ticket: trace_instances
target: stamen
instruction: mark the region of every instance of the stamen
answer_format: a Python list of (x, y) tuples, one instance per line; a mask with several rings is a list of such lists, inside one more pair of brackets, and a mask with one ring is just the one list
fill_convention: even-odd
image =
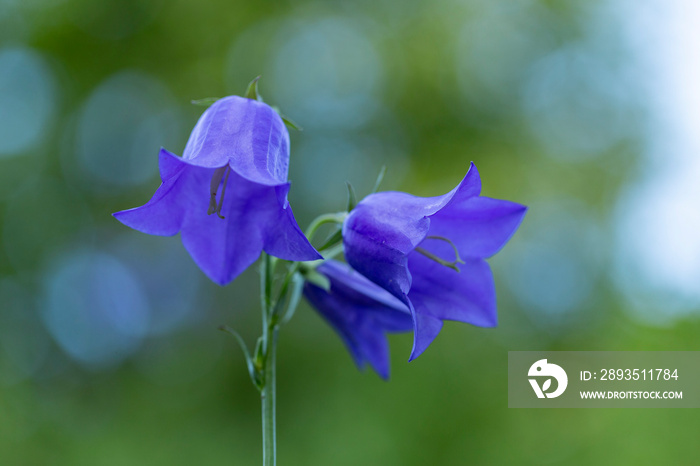
[(224, 179), (221, 196), (216, 210), (217, 216), (222, 219), (226, 218), (220, 214), (220, 212), (222, 208), (227, 184), (230, 173), (230, 168), (227, 164), (226, 169), (226, 175)]
[(454, 243), (447, 238), (438, 236), (428, 236), (424, 239), (435, 239), (447, 242), (451, 245), (454, 251), (455, 257), (454, 261), (451, 262), (441, 258), (427, 250), (421, 247), (416, 247), (415, 251), (440, 264), (456, 271), (461, 272), (457, 266), (458, 263), (464, 264), (465, 263), (460, 257), (458, 249)]
[(210, 215), (216, 211), (217, 206), (216, 197), (216, 193), (211, 193), (210, 196), (209, 206), (207, 212), (208, 215)]
[[(210, 215), (215, 212), (219, 218), (226, 218), (220, 214), (222, 206), (229, 174), (230, 174), (230, 167), (226, 165), (227, 166), (216, 169), (212, 177), (210, 184), (210, 199), (207, 213)], [(222, 192), (218, 205), (216, 199), (218, 188), (224, 175), (226, 174), (223, 185)]]

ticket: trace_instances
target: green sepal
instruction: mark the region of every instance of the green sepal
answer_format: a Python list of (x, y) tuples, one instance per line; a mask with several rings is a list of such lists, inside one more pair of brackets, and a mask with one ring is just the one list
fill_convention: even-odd
[(314, 268), (306, 268), (302, 269), (302, 273), (305, 280), (314, 285), (322, 289), (327, 292), (331, 291), (330, 290), (330, 280), (325, 276), (316, 271)]
[(280, 291), (280, 293), (274, 305), (270, 318), (270, 325), (274, 326), (277, 324), (280, 314), (282, 311), (286, 302), (287, 295), (289, 290), (284, 286)]
[(190, 101), (193, 105), (209, 107), (210, 106), (217, 101), (221, 99), (217, 97), (208, 97), (210, 98), (206, 98), (194, 100)]
[(256, 344), (254, 360), (253, 362), (256, 369), (261, 373), (264, 365), (265, 357), (264, 344), (263, 337), (259, 337)]
[(297, 123), (283, 114), (278, 110), (278, 113), (285, 124), (292, 129), (293, 129), (297, 131), (303, 131), (303, 128)]
[(263, 98), (258, 91), (258, 82), (262, 76), (258, 76), (250, 82), (244, 95), (244, 97), (261, 102), (263, 102)]
[(320, 251), (322, 251), (338, 244), (342, 241), (342, 228), (338, 228), (332, 235), (330, 235), (324, 244), (317, 249)]
[(383, 165), (381, 168), (376, 180), (373, 188), (371, 192), (372, 194), (377, 192), (383, 180), (384, 176), (386, 172), (386, 165)]
[(303, 131), (303, 129), (300, 125), (289, 118), (283, 114), (282, 114), (278, 112), (284, 123), (292, 129), (299, 131)]
[(293, 283), (289, 301), (286, 311), (281, 320), (280, 326), (285, 325), (289, 322), (295, 313), (301, 298), (304, 282), (303, 278), (300, 273), (295, 273), (292, 279)]
[(292, 129), (299, 131), (303, 131), (303, 128), (297, 123), (282, 113), (279, 107), (275, 106), (271, 106), (276, 112), (280, 117), (286, 125)]
[(349, 181), (346, 181), (346, 185), (348, 190), (348, 199), (347, 212), (349, 212), (353, 210), (357, 204), (357, 199), (355, 191), (352, 185)]
[[(262, 76), (258, 76), (250, 82), (245, 93), (244, 97), (261, 102), (265, 102), (264, 101), (258, 89), (258, 82)], [(277, 106), (271, 106), (278, 114), (286, 125), (293, 129), (298, 131), (302, 131), (303, 129), (301, 126), (283, 114)]]
[(220, 325), (219, 330), (226, 332), (232, 335), (238, 343), (244, 355), (248, 372), (252, 383), (260, 390), (262, 386), (260, 383), (259, 372), (256, 368), (253, 360), (243, 339), (239, 333), (232, 328), (225, 325)]

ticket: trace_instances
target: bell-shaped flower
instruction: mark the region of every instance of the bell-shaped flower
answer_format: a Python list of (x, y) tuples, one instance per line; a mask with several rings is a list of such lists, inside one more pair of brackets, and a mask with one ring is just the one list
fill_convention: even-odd
[(443, 320), (454, 320), (487, 327), (497, 324), (495, 288), (492, 273), (485, 259), (499, 251), (516, 231), (528, 208), (517, 203), (480, 196), (482, 182), (473, 163), (464, 179), (455, 189), (442, 196), (423, 198), (400, 192), (380, 192), (366, 197), (351, 211), (343, 225), (343, 240), (346, 260), (356, 270), (407, 305), (413, 318), (414, 343), (410, 359), (414, 359), (422, 353), (438, 334), (443, 325)]
[(304, 286), (304, 296), (338, 333), (352, 356), (358, 368), (363, 369), (368, 362), (380, 376), (386, 379), (389, 375), (389, 351), (386, 333), (410, 331), (413, 327), (412, 320), (407, 306), (383, 289), (368, 280), (345, 264), (330, 259), (319, 266), (316, 271), (328, 278), (331, 287), (328, 291), (308, 281)]
[(287, 199), (290, 184), (287, 180), (289, 157), (289, 135), (281, 117), (269, 106), (256, 100), (235, 96), (219, 99), (203, 113), (189, 137), (182, 159), (162, 148), (159, 157), (161, 184), (151, 199), (143, 206), (115, 213), (115, 217), (127, 226), (148, 234), (170, 236), (180, 232), (183, 244), (201, 270), (216, 283), (224, 286), (257, 260), (262, 251), (282, 259), (299, 261), (320, 259), (320, 255), (310, 244), (297, 224)]

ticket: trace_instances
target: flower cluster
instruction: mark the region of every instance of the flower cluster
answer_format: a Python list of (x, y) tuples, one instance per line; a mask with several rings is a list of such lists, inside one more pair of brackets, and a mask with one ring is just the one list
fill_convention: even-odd
[(160, 155), (161, 185), (146, 205), (114, 214), (123, 224), (148, 234), (169, 236), (180, 232), (183, 244), (201, 270), (220, 286), (228, 283), (265, 253), (288, 261), (301, 262), (326, 284), (309, 279), (303, 287), (304, 296), (339, 334), (359, 368), (368, 363), (385, 379), (389, 374), (387, 333), (414, 330), (414, 341), (410, 360), (420, 355), (438, 335), (446, 319), (485, 327), (496, 326), (496, 297), (492, 274), (486, 259), (501, 249), (517, 229), (528, 208), (516, 203), (481, 196), (481, 179), (473, 163), (461, 183), (446, 195), (424, 198), (400, 192), (380, 192), (367, 196), (349, 211), (342, 224), (342, 247), (347, 264), (323, 258), (298, 227), (288, 201), (289, 136), (283, 120), (273, 108), (257, 100), (234, 96), (220, 99), (204, 112), (191, 134), (181, 159), (162, 148)]

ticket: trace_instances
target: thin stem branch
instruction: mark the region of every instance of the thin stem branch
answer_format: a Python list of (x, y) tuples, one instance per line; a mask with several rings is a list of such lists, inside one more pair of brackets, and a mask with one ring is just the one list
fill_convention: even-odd
[(306, 237), (311, 241), (317, 230), (323, 225), (331, 223), (338, 224), (342, 224), (344, 220), (347, 215), (347, 212), (338, 212), (340, 213), (326, 214), (322, 215), (313, 220), (305, 232)]
[(281, 327), (287, 324), (291, 319), (295, 313), (302, 295), (303, 288), (304, 284), (304, 280), (300, 274), (295, 274), (293, 278), (292, 290), (290, 296), (286, 311), (283, 315), (280, 321), (279, 326)]
[(289, 286), (294, 276), (300, 268), (301, 264), (300, 262), (295, 262), (290, 265), (287, 273), (284, 278), (280, 287), (277, 299), (271, 311), (270, 323), (276, 324), (280, 313), (284, 305), (289, 290)]

